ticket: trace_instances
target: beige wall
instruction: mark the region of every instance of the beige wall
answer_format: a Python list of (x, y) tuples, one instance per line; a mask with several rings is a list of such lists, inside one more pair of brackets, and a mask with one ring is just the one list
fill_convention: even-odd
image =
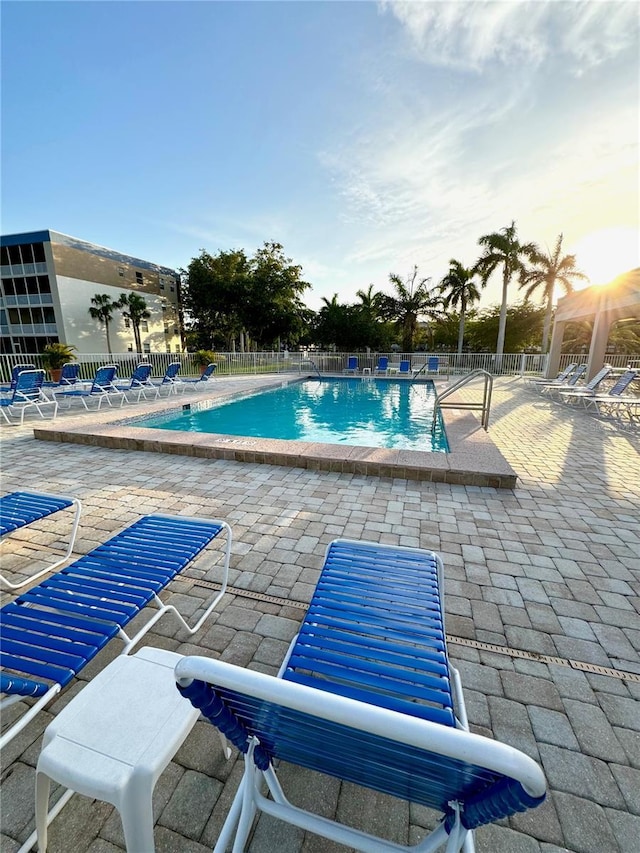
[[(56, 279), (60, 302), (63, 306), (62, 324), (58, 324), (58, 336), (61, 341), (76, 346), (79, 352), (90, 353), (107, 353), (107, 345), (104, 325), (91, 318), (89, 311), (92, 297), (97, 293), (108, 294), (115, 302), (130, 288), (118, 288), (103, 284), (98, 285), (92, 280), (84, 280), (58, 275)], [(172, 335), (164, 336), (164, 317), (161, 298), (155, 294), (146, 292), (144, 296), (151, 317), (148, 321), (148, 332), (141, 330), (141, 344), (149, 343), (151, 352), (166, 352), (169, 343), (173, 352), (181, 337)], [(110, 328), (111, 349), (113, 353), (122, 353), (128, 351), (129, 346), (134, 346), (133, 328), (127, 329), (121, 311), (115, 310)], [(171, 331), (174, 324), (169, 322)]]
[[(87, 251), (83, 251), (55, 242), (51, 246), (57, 275), (89, 281), (138, 291), (142, 293), (159, 291), (159, 276), (158, 272), (128, 264), (123, 261), (110, 259)], [(136, 280), (136, 272), (142, 273), (143, 281), (141, 286)], [(175, 298), (175, 294), (170, 294), (167, 287), (165, 294), (168, 300), (170, 296)]]

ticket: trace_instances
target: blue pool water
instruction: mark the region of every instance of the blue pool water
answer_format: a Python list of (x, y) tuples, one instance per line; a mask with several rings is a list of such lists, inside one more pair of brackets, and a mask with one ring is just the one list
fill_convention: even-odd
[(435, 430), (432, 435), (434, 388), (433, 382), (414, 383), (404, 380), (346, 378), (340, 379), (322, 379), (318, 378), (289, 384), (283, 387), (213, 404), (210, 408), (197, 403), (183, 406), (182, 412), (137, 420), (132, 426), (150, 427), (161, 429), (375, 447), (410, 449), (433, 452), (448, 452), (447, 441), (439, 412)]

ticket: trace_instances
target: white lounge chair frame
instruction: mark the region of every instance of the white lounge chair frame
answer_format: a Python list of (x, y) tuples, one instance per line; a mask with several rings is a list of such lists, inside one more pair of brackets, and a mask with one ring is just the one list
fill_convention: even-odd
[[(81, 504), (79, 500), (71, 496), (39, 492), (35, 493), (23, 492), (26, 498), (33, 497), (36, 501), (40, 498), (50, 498), (69, 502), (69, 506), (63, 508), (74, 508), (74, 515), (71, 531), (66, 551), (63, 557), (19, 582), (13, 583), (0, 572), (0, 581), (8, 588), (14, 590), (33, 582), (46, 574), (54, 571), (69, 560), (72, 554), (81, 514)], [(44, 518), (48, 517), (58, 510), (48, 511), (38, 517), (20, 524), (10, 531), (2, 536), (3, 543), (13, 531), (21, 529)]]

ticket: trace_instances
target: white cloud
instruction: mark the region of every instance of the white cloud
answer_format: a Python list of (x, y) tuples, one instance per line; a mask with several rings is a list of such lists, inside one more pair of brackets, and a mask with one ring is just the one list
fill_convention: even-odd
[(638, 24), (637, 3), (626, 0), (575, 2), (571, 0), (532, 0), (528, 2), (497, 0), (432, 0), (428, 2), (413, 2), (409, 0), (381, 0), (380, 7), (383, 12), (391, 12), (406, 30), (418, 55), (428, 64), (478, 72), (492, 62), (510, 66), (523, 63), (537, 65), (551, 55), (557, 55), (569, 60), (572, 72), (579, 75), (628, 49), (637, 38)]

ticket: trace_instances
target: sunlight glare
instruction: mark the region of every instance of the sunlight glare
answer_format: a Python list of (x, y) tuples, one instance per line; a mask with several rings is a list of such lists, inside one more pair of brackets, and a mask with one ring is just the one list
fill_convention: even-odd
[[(618, 226), (599, 230), (588, 234), (573, 245), (569, 251), (576, 255), (576, 266), (589, 277), (591, 284), (606, 284), (622, 273), (640, 266), (640, 234), (635, 228)], [(589, 285), (589, 282), (576, 282), (576, 289), (580, 289)]]

